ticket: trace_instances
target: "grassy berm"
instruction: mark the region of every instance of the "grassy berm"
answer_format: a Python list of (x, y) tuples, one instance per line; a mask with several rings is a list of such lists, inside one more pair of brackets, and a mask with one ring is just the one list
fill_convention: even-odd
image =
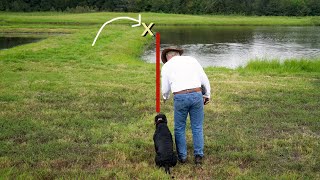
[[(102, 23), (120, 14), (104, 13), (98, 14), (82, 14), (40, 13), (20, 14), (2, 13), (0, 21), (2, 36), (41, 36), (46, 38), (38, 42), (0, 51), (0, 179), (171, 179), (163, 170), (156, 167), (154, 161), (154, 147), (152, 138), (155, 128), (153, 122), (155, 114), (155, 65), (143, 62), (140, 57), (146, 45), (155, 40), (150, 37), (141, 37), (144, 27), (131, 28), (129, 23), (109, 25), (102, 33), (95, 46), (91, 47), (92, 42)], [(253, 61), (246, 66), (235, 70), (209, 67), (205, 69), (212, 86), (212, 102), (205, 107), (205, 160), (201, 167), (194, 167), (192, 153), (192, 138), (190, 128), (187, 130), (189, 161), (186, 165), (178, 165), (171, 170), (175, 179), (320, 179), (320, 60), (306, 60), (292, 61), (288, 60), (284, 63)], [(156, 16), (154, 23), (165, 22), (167, 17), (187, 18), (191, 16), (154, 14), (141, 15), (148, 19), (147, 24)], [(169, 127), (173, 132), (173, 104), (172, 99), (160, 109), (169, 117)], [(235, 17), (192, 16), (197, 23), (201, 24), (202, 17), (206, 20), (205, 24), (210, 24), (210, 19), (228, 18), (232, 20)], [(134, 18), (138, 14), (126, 14)], [(101, 17), (97, 21), (93, 17)], [(91, 15), (93, 20), (89, 24)], [(29, 33), (42, 32), (37, 34)]]

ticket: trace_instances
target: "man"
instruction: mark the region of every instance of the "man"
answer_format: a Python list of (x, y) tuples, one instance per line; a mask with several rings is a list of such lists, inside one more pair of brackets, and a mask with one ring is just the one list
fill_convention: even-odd
[[(178, 158), (181, 163), (185, 163), (187, 159), (187, 149), (185, 131), (187, 115), (190, 114), (190, 119), (193, 139), (194, 155), (196, 164), (201, 164), (204, 153), (203, 151), (204, 147), (203, 126), (204, 114), (204, 105), (209, 103), (210, 95), (210, 86), (209, 81), (202, 67), (195, 58), (188, 56), (181, 56), (184, 50), (176, 48), (167, 48), (162, 51), (161, 58), (164, 64), (161, 71), (162, 83), (162, 93), (165, 102), (169, 97), (171, 90), (174, 95), (174, 133)], [(204, 94), (201, 90), (205, 90)]]

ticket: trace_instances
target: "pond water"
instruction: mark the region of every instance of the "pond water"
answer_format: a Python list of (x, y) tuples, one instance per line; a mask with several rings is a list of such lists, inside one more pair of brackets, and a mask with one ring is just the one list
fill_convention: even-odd
[(3, 49), (5, 49), (12, 48), (12, 47), (24, 44), (31, 43), (41, 40), (41, 38), (35, 38), (19, 37), (0, 37), (0, 50)]
[[(184, 54), (196, 57), (202, 66), (213, 66), (233, 68), (245, 65), (249, 60), (258, 59), (279, 59), (281, 60), (293, 58), (311, 58), (320, 57), (320, 27), (289, 27), (249, 26), (157, 26), (152, 29), (153, 32), (159, 32), (161, 36), (161, 50), (166, 47), (171, 46), (177, 46), (185, 50)], [(142, 58), (148, 62), (155, 63), (155, 40), (147, 49), (143, 55)]]

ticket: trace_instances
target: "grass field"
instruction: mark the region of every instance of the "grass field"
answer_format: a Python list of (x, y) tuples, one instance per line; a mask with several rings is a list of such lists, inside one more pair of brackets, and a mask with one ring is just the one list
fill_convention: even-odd
[[(155, 115), (155, 66), (141, 61), (140, 56), (146, 44), (154, 40), (149, 37), (140, 37), (144, 27), (131, 28), (128, 23), (111, 25), (102, 33), (95, 46), (90, 47), (100, 25), (107, 20), (121, 15), (136, 17), (136, 13), (127, 14), (121, 13), (66, 14), (60, 13), (2, 13), (0, 15), (0, 34), (4, 36), (20, 35), (25, 37), (27, 33), (44, 32), (40, 35), (52, 32), (64, 34), (50, 36), (39, 42), (0, 51), (0, 179), (171, 179), (161, 170), (154, 165), (154, 147), (152, 139), (154, 131), (153, 119)], [(210, 67), (205, 69), (211, 83), (213, 94), (211, 103), (205, 107), (205, 162), (200, 168), (193, 165), (191, 131), (187, 130), (189, 161), (186, 165), (178, 164), (172, 171), (176, 179), (320, 179), (320, 74), (319, 61), (303, 61), (288, 61), (284, 63), (252, 61), (247, 67), (234, 70)], [(313, 25), (319, 17), (294, 18), (282, 17), (198, 16), (142, 13), (142, 21), (148, 24), (152, 22), (160, 24), (263, 25)], [(173, 104), (172, 99), (161, 109), (169, 117), (169, 127), (173, 131)]]
[[(177, 24), (200, 25), (279, 25), (286, 26), (284, 25), (295, 26), (320, 25), (320, 17), (316, 16), (312, 17), (287, 17), (265, 16), (227, 16), (197, 15), (168, 14), (162, 13), (150, 13), (145, 12), (141, 13), (142, 21), (148, 23), (153, 22), (158, 25), (172, 25)], [(47, 12), (38, 13), (16, 13), (0, 12), (0, 24), (3, 25), (12, 26), (24, 24), (31, 27), (47, 25), (48, 23), (53, 28), (58, 27), (55, 25), (76, 25), (77, 28), (86, 26), (87, 25), (99, 25), (113, 18), (123, 16), (128, 16), (134, 18), (138, 18), (138, 13), (110, 13), (106, 12), (102, 13), (77, 14), (67, 13)], [(113, 23), (120, 24), (127, 24), (129, 21), (124, 20)]]

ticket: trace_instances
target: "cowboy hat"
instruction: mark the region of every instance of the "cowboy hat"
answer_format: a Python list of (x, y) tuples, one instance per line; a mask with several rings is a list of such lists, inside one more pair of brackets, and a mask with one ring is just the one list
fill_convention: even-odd
[(166, 55), (167, 53), (171, 51), (175, 51), (179, 53), (181, 56), (183, 54), (183, 50), (179, 48), (174, 47), (170, 47), (168, 48), (167, 48), (162, 51), (161, 58), (162, 62), (165, 63), (168, 61)]

